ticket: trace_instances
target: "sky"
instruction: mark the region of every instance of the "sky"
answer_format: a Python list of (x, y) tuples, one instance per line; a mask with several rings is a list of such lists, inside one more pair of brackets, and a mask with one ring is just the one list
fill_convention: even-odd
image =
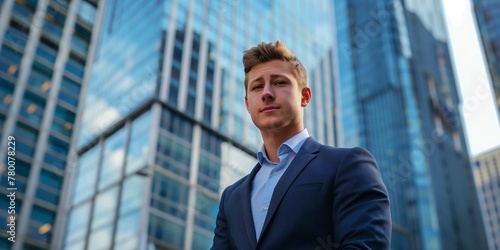
[(466, 135), (469, 145), (469, 152), (472, 157), (476, 156), (489, 150), (500, 146), (500, 124), (495, 111), (491, 88), (491, 80), (487, 74), (485, 67), (485, 61), (476, 28), (473, 11), (470, 0), (443, 0), (443, 4), (448, 30), (449, 39), (451, 47), (451, 52), (455, 65), (455, 76), (460, 87), (459, 90), (462, 95), (462, 106), (461, 108), (465, 124)]

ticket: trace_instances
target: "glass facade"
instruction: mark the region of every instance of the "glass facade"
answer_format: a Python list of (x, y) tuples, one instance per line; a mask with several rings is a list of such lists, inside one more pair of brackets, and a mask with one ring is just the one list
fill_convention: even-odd
[[(0, 6), (0, 138), (7, 142), (7, 136), (14, 136), (16, 140), (16, 174), (15, 178), (16, 196), (16, 233), (15, 244), (7, 240), (6, 227), (4, 222), (0, 239), (0, 249), (41, 249), (58, 248), (55, 242), (56, 232), (65, 229), (59, 222), (63, 213), (57, 213), (62, 209), (66, 171), (66, 166), (72, 159), (69, 154), (84, 77), (84, 71), (89, 59), (87, 54), (91, 43), (94, 19), (97, 6), (96, 1), (86, 0), (65, 1), (29, 0), (24, 1), (2, 0)], [(2, 187), (8, 186), (6, 166), (3, 162), (0, 169)], [(6, 189), (2, 188), (0, 203), (8, 204)], [(6, 147), (0, 147), (0, 157), (5, 160), (7, 151)], [(7, 210), (3, 209), (0, 214), (3, 221), (7, 221)], [(78, 10), (79, 6), (85, 6), (84, 13)]]
[(488, 65), (489, 73), (491, 78), (492, 88), (494, 95), (498, 118), (500, 124), (500, 2), (493, 0), (473, 0), (474, 8), (477, 20), (477, 26), (482, 42), (485, 58)]
[(376, 158), (391, 199), (391, 210), (393, 222), (392, 247), (396, 249), (452, 249), (487, 248), (477, 197), (473, 183), (472, 173), (458, 109), (460, 103), (457, 92), (448, 50), (446, 31), (440, 1), (379, 0), (373, 1), (358, 1), (336, 0), (334, 4), (336, 26), (339, 94), (342, 102), (338, 105), (342, 139), (340, 145), (366, 147)]
[[(243, 67), (241, 60), (242, 52), (262, 41), (270, 42), (279, 39), (294, 51), (308, 69), (312, 91), (315, 97), (305, 114), (310, 133), (319, 141), (333, 145), (337, 142), (335, 95), (334, 51), (331, 33), (333, 26), (331, 2), (325, 0), (310, 2), (297, 1), (291, 4), (287, 1), (212, 1), (204, 0), (182, 1), (178, 0), (146, 1), (107, 0), (97, 12), (80, 11), (88, 17), (103, 16), (93, 24), (100, 30), (94, 62), (88, 76), (88, 86), (82, 109), (82, 116), (77, 145), (79, 160), (75, 167), (71, 199), (67, 212), (68, 218), (63, 249), (135, 249), (146, 246), (152, 249), (208, 249), (211, 245), (220, 195), (224, 188), (250, 172), (256, 163), (256, 153), (262, 143), (259, 131), (254, 126), (244, 106)], [(132, 185), (143, 190), (131, 190)]]
[(474, 168), (475, 181), (478, 191), (483, 210), (485, 224), (489, 245), (489, 249), (497, 250), (500, 249), (500, 206), (498, 201), (500, 197), (500, 148), (496, 148), (475, 157)]

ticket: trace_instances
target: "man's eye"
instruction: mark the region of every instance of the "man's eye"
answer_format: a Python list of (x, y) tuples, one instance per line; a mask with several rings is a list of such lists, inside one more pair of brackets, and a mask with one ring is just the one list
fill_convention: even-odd
[(254, 85), (256, 86), (252, 87), (252, 90), (254, 90), (262, 88), (262, 86), (260, 85)]
[(286, 83), (283, 81), (277, 81), (276, 80), (275, 85), (282, 85)]

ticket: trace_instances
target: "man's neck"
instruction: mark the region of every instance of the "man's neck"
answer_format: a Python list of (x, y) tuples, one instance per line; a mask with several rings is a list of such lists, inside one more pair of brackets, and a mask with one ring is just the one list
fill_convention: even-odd
[(303, 129), (302, 127), (300, 130), (288, 132), (289, 133), (280, 133), (275, 131), (270, 133), (266, 133), (261, 131), (262, 139), (263, 137), (264, 147), (265, 151), (268, 158), (270, 160), (273, 162), (278, 162), (280, 161), (278, 155), (278, 150), (281, 145), (289, 139), (301, 132)]

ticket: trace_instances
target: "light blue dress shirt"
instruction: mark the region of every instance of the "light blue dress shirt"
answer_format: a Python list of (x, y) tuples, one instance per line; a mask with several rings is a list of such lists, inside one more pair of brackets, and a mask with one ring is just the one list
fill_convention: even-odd
[(265, 149), (263, 144), (257, 155), (259, 163), (261, 167), (257, 173), (252, 183), (251, 196), (251, 204), (254, 226), (256, 231), (257, 241), (260, 237), (260, 236), (274, 190), (279, 180), (290, 164), (302, 146), (304, 142), (309, 136), (307, 129), (304, 130), (283, 143), (278, 149), (278, 156), (281, 162), (277, 163), (270, 161), (265, 152)]

